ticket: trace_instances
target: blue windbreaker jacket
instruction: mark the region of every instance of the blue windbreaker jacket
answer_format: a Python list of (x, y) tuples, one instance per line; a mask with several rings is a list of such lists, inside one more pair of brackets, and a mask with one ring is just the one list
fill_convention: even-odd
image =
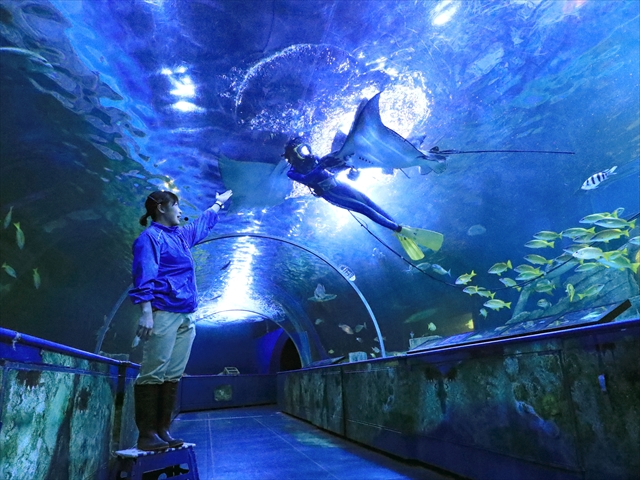
[(205, 238), (218, 221), (218, 214), (209, 208), (193, 222), (183, 226), (168, 227), (154, 222), (136, 239), (133, 245), (133, 287), (128, 293), (134, 304), (149, 301), (154, 309), (178, 313), (190, 313), (195, 311), (198, 305), (194, 263), (190, 248)]

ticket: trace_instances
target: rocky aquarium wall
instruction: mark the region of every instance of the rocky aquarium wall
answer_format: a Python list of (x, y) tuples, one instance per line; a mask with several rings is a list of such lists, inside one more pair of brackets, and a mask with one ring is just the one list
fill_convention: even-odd
[(350, 439), (408, 459), (418, 460), (473, 479), (628, 479), (637, 478), (640, 470), (640, 322), (636, 309), (635, 319), (591, 326), (569, 332), (557, 332), (450, 348), (391, 358), (279, 373), (279, 403), (283, 411)]
[(138, 432), (133, 422), (133, 382), (137, 374), (137, 365), (90, 354), (8, 330), (0, 329), (0, 472), (2, 480), (73, 479), (107, 479), (110, 469), (111, 451), (134, 446)]

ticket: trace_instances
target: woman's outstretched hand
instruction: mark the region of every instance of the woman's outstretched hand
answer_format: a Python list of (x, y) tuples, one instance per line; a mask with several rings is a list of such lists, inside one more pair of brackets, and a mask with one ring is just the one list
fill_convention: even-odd
[(216, 202), (219, 202), (224, 204), (232, 195), (232, 190), (228, 190), (221, 194), (217, 193), (216, 194)]

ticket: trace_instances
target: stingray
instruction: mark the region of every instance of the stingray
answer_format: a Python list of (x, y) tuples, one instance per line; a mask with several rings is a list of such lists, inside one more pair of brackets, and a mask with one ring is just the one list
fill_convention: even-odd
[[(353, 171), (363, 168), (380, 168), (389, 173), (396, 169), (403, 169), (418, 166), (422, 175), (432, 172), (441, 173), (446, 169), (446, 160), (449, 155), (488, 153), (527, 153), (550, 154), (576, 154), (569, 151), (523, 150), (441, 150), (437, 147), (433, 147), (426, 153), (421, 151), (403, 137), (382, 123), (379, 110), (379, 102), (380, 92), (370, 99), (361, 102), (353, 124), (341, 148), (330, 155), (342, 162), (342, 167), (349, 168)], [(337, 143), (337, 137), (333, 144)]]
[(233, 190), (232, 204), (231, 209), (236, 211), (257, 208), (267, 208), (282, 203), (292, 190), (293, 186), (291, 180), (285, 175), (290, 165), (283, 159), (277, 164), (233, 160), (221, 154), (218, 161), (219, 170), (224, 184), (227, 189)]
[(394, 169), (402, 169), (419, 166), (423, 175), (431, 171), (442, 173), (446, 167), (446, 157), (435, 150), (424, 154), (399, 134), (384, 125), (381, 119), (379, 109), (379, 93), (369, 100), (362, 102), (353, 124), (347, 137), (339, 151), (331, 154), (331, 156), (341, 160), (345, 167), (356, 169), (377, 167), (387, 171)]

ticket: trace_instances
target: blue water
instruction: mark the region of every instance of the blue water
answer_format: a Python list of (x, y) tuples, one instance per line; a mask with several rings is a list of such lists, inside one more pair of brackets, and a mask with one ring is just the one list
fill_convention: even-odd
[[(106, 351), (129, 353), (136, 312), (127, 302), (114, 309), (130, 281), (130, 244), (140, 231), (137, 221), (146, 195), (157, 188), (177, 191), (186, 216), (193, 217), (213, 203), (216, 193), (234, 187), (231, 210), (223, 216), (214, 234), (254, 233), (272, 238), (231, 237), (210, 242), (196, 249), (202, 306), (200, 329), (270, 317), (308, 351), (308, 361), (358, 350), (379, 357), (376, 330), (357, 292), (333, 267), (348, 266), (377, 320), (388, 351), (407, 351), (410, 336), (464, 334), (472, 318), (476, 332), (490, 331), (512, 318), (521, 293), (505, 287), (486, 271), (497, 262), (525, 263), (522, 256), (534, 253), (556, 258), (570, 242), (565, 237), (551, 249), (531, 250), (523, 246), (536, 232), (577, 227), (582, 216), (623, 208), (628, 220), (639, 212), (640, 102), (640, 3), (636, 1), (574, 0), (542, 1), (278, 1), (258, 2), (153, 0), (117, 1), (0, 1), (1, 110), (0, 115), (0, 216), (10, 211), (25, 233), (25, 247), (18, 249), (13, 226), (0, 230), (1, 261), (16, 269), (17, 278), (0, 271), (2, 325), (92, 351), (103, 325), (110, 323), (104, 342)], [(346, 212), (270, 176), (290, 136), (304, 134), (318, 155), (330, 153), (336, 132), (347, 133), (360, 100), (381, 91), (381, 120), (421, 149), (574, 151), (575, 155), (519, 153), (451, 155), (445, 173), (421, 176), (415, 167), (392, 175), (366, 170), (354, 184), (403, 224), (444, 233), (443, 249), (422, 260), (451, 271), (451, 276), (420, 273), (398, 255), (404, 253), (390, 233), (362, 216), (371, 234)], [(474, 270), (473, 284), (486, 287), (512, 307), (479, 315), (486, 299), (464, 293), (454, 279)], [(522, 308), (533, 313), (540, 298), (560, 303), (571, 274), (562, 275), (552, 295), (537, 294)], [(616, 165), (618, 171), (593, 191), (579, 189), (590, 175)], [(625, 298), (596, 296), (566, 307), (575, 310)], [(318, 283), (337, 298), (324, 302), (311, 301)], [(623, 246), (627, 237), (601, 246), (608, 251)], [(631, 244), (626, 253), (633, 262), (639, 246)], [(351, 335), (338, 325), (363, 326)], [(36, 290), (32, 269), (37, 268), (42, 282)], [(229, 174), (219, 165), (227, 160), (234, 167)]]

